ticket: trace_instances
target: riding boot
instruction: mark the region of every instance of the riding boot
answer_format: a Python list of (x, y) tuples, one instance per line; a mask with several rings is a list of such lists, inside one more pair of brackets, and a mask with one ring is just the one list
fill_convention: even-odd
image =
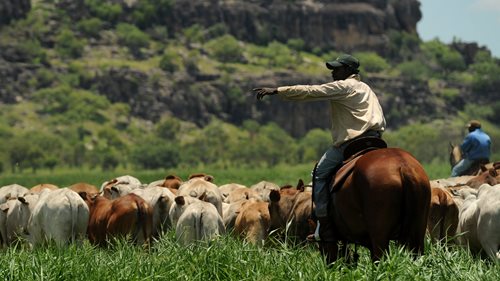
[(334, 241), (334, 236), (335, 236), (333, 223), (332, 223), (330, 218), (328, 217), (318, 217), (319, 227), (319, 236), (322, 242), (329, 242)]

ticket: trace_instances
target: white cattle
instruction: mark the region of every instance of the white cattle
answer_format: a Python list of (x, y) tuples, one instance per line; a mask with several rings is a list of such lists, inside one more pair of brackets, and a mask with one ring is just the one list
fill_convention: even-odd
[(178, 189), (177, 196), (188, 196), (196, 198), (202, 198), (202, 200), (213, 204), (216, 208), (221, 218), (223, 214), (222, 209), (222, 196), (217, 186), (211, 182), (206, 180), (206, 178), (202, 177), (195, 177), (183, 183)]
[(35, 246), (43, 243), (52, 240), (59, 246), (66, 244), (72, 241), (78, 240), (85, 237), (89, 219), (89, 208), (79, 194), (67, 188), (45, 192), (41, 195), (38, 202), (34, 208), (28, 222), (29, 238), (32, 245)]
[(26, 187), (16, 184), (12, 184), (10, 185), (4, 186), (0, 188), (0, 204), (4, 203), (10, 198), (15, 198), (26, 194), (30, 191)]
[(137, 194), (147, 202), (151, 206), (153, 214), (152, 223), (152, 233), (153, 237), (157, 237), (164, 231), (170, 228), (171, 224), (169, 217), (169, 212), (174, 202), (175, 195), (168, 189), (160, 186), (156, 186), (154, 187), (149, 187), (142, 189), (134, 189), (131, 193)]
[(176, 196), (174, 200), (174, 202), (170, 209), (169, 214), (169, 218), (172, 226), (175, 228), (179, 219), (179, 218), (188, 206), (193, 203), (202, 201), (198, 199), (193, 197), (187, 196)]
[(484, 250), (489, 257), (494, 260), (500, 260), (500, 184), (492, 186), (484, 184), (480, 186), (476, 197), (473, 193), (468, 190), (461, 191), (464, 201), (460, 208), (459, 221), (457, 232), (460, 234), (458, 242), (464, 245), (468, 245), (472, 252), (477, 253)]
[(121, 176), (105, 182), (101, 186), (100, 191), (105, 198), (111, 199), (115, 199), (119, 197), (123, 196), (129, 193), (133, 190), (143, 187), (141, 183), (138, 179), (134, 177), (129, 175), (124, 175), (126, 176)]
[(176, 237), (178, 242), (182, 245), (187, 245), (195, 241), (206, 240), (211, 240), (225, 233), (225, 227), (222, 218), (213, 204), (203, 201), (199, 201), (189, 204), (179, 218), (176, 225)]
[(229, 193), (236, 189), (242, 188), (246, 188), (246, 186), (244, 185), (239, 184), (235, 183), (230, 183), (228, 184), (227, 184), (219, 186), (219, 191), (220, 191), (224, 202), (226, 202), (226, 198), (228, 197)]
[(239, 201), (243, 201), (251, 199), (254, 199), (258, 201), (263, 201), (262, 197), (260, 193), (254, 189), (252, 189), (245, 187), (241, 187), (243, 188), (238, 188), (231, 191), (225, 199), (224, 202), (227, 203), (234, 203)]
[(40, 193), (31, 193), (10, 200), (0, 205), (0, 234), (4, 245), (7, 246), (18, 237), (22, 237), (27, 232), (28, 220), (40, 196)]
[(266, 181), (262, 181), (258, 183), (251, 186), (250, 188), (260, 193), (262, 199), (267, 202), (270, 202), (269, 195), (272, 189), (273, 190), (280, 190), (280, 188), (277, 184), (270, 182)]

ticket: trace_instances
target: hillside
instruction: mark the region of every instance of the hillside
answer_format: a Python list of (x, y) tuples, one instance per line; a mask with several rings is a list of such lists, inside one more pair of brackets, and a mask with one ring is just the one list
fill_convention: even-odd
[[(438, 41), (424, 42), (419, 39), (415, 26), (421, 17), (418, 0), (392, 1), (388, 0), (342, 1), (337, 0), (253, 1), (121, 0), (106, 1), (90, 0), (27, 1), (7, 0), (0, 3), (0, 98), (4, 112), (1, 116), (0, 137), (12, 139), (13, 136), (21, 138), (32, 130), (53, 134), (74, 151), (69, 155), (56, 157), (58, 162), (79, 164), (105, 160), (90, 160), (104, 152), (119, 162), (130, 157), (132, 147), (140, 142), (140, 136), (156, 134), (151, 142), (160, 146), (155, 138), (167, 137), (171, 141), (189, 143), (195, 136), (185, 137), (195, 128), (201, 133), (220, 121), (231, 131), (243, 130), (244, 137), (253, 133), (248, 119), (262, 125), (273, 122), (286, 133), (296, 138), (304, 137), (315, 128), (325, 129), (329, 128), (328, 109), (324, 103), (292, 103), (271, 99), (257, 104), (249, 90), (255, 87), (328, 82), (331, 78), (323, 63), (343, 52), (353, 53), (361, 59), (363, 80), (372, 85), (380, 99), (391, 131), (396, 131), (404, 127), (445, 120), (441, 127), (458, 131), (444, 136), (459, 140), (461, 126), (471, 116), (488, 122), (487, 126), (496, 132), (499, 118), (495, 113), (499, 108), (500, 64), (487, 50), (474, 43), (456, 42), (448, 46)], [(166, 132), (158, 133), (164, 123)], [(12, 156), (4, 155), (13, 164)]]

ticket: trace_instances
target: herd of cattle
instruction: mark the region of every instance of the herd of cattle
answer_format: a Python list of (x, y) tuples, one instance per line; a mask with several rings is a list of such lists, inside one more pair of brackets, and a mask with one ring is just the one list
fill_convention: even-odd
[[(40, 184), (29, 189), (17, 184), (0, 187), (0, 247), (6, 247), (17, 241), (28, 241), (30, 245), (35, 246), (53, 241), (60, 246), (87, 239), (94, 245), (105, 246), (115, 238), (126, 237), (138, 244), (149, 244), (170, 229), (174, 229), (177, 241), (184, 246), (198, 240), (210, 240), (226, 233), (232, 233), (253, 244), (263, 245), (272, 230), (293, 238), (297, 242), (302, 242), (313, 229), (310, 220), (313, 209), (311, 198), (312, 194), (311, 187), (299, 180), (296, 186), (279, 186), (274, 183), (263, 181), (249, 187), (234, 182), (217, 187), (212, 176), (204, 174), (193, 174), (185, 181), (172, 174), (163, 179), (146, 184), (129, 175), (123, 176), (104, 182), (100, 188), (86, 183), (79, 183), (63, 188), (50, 184)], [(432, 193), (430, 213), (427, 228), (431, 239), (467, 246), (474, 253), (485, 253), (494, 260), (500, 260), (500, 178), (497, 165), (477, 176), (466, 176), (431, 181)]]

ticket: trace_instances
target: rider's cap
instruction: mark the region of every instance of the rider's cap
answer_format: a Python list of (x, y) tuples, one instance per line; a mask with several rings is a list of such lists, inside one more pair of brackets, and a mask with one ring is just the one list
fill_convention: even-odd
[(468, 123), (467, 128), (481, 128), (481, 123), (477, 120), (472, 120)]
[(332, 68), (343, 66), (343, 65), (348, 66), (354, 70), (358, 69), (359, 65), (359, 60), (356, 58), (348, 54), (341, 54), (336, 60), (332, 61), (326, 62), (326, 67), (329, 69), (334, 69)]

